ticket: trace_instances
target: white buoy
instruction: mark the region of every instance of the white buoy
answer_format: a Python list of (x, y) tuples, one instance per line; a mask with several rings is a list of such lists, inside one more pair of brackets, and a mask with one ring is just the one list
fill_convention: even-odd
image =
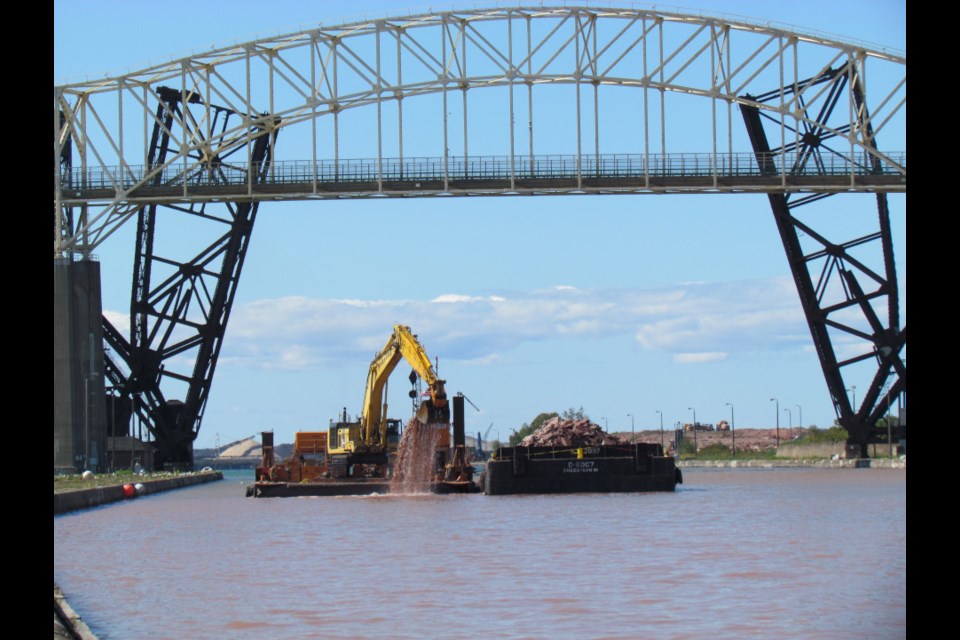
[(138, 496), (143, 494), (145, 489), (144, 485), (141, 483), (136, 483), (134, 486), (135, 491)]
[(85, 470), (82, 474), (82, 479), (86, 480), (91, 479), (92, 479), (94, 474), (89, 470)]
[(202, 470), (202, 472), (211, 472), (214, 470), (209, 466), (205, 466)]

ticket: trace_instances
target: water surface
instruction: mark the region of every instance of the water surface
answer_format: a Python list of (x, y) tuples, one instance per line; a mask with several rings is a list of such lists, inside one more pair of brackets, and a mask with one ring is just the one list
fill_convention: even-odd
[(532, 638), (903, 638), (906, 634), (906, 471), (889, 469), (686, 469), (677, 493), (539, 496), (391, 496), (253, 499), (243, 496), (253, 472), (225, 472), (226, 480), (54, 517), (54, 576), (72, 604), (99, 638), (414, 638), (437, 637)]

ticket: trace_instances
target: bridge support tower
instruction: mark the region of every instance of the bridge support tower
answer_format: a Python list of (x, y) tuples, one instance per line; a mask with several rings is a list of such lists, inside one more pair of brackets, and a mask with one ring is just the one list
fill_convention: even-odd
[(75, 260), (68, 258), (54, 259), (54, 473), (75, 473), (88, 469), (92, 471), (105, 470), (109, 463), (107, 455), (107, 435), (104, 397), (103, 352), (100, 270), (99, 262), (91, 259)]
[[(893, 403), (906, 395), (906, 367), (903, 352), (906, 346), (906, 325), (900, 323), (899, 298), (889, 212), (886, 193), (877, 193), (877, 229), (848, 241), (833, 241), (813, 228), (813, 220), (802, 215), (805, 206), (834, 195), (827, 193), (797, 194), (786, 192), (767, 194), (839, 422), (849, 432), (845, 450), (849, 458), (868, 458), (868, 445), (888, 436), (877, 426), (880, 419), (888, 414)], [(748, 103), (740, 107), (761, 175), (782, 175), (785, 180), (806, 170), (807, 165), (823, 170), (832, 143), (849, 144), (850, 123), (829, 123), (835, 111), (842, 114), (848, 83), (852, 104), (845, 106), (857, 114), (856, 129), (870, 148), (877, 149), (857, 67), (848, 63), (809, 79), (756, 96), (744, 96), (755, 103), (775, 102), (793, 95), (808, 117), (792, 132), (795, 140), (772, 147), (764, 129), (764, 120), (792, 129)], [(844, 374), (853, 365), (870, 366), (871, 381), (858, 407), (848, 394)], [(831, 332), (857, 342), (860, 353), (841, 358), (834, 346)], [(861, 162), (879, 174), (881, 167), (876, 157), (865, 156)], [(808, 103), (803, 96), (819, 89), (820, 104)], [(864, 247), (873, 249), (873, 265), (862, 258)], [(801, 234), (809, 241), (806, 249), (800, 241)]]

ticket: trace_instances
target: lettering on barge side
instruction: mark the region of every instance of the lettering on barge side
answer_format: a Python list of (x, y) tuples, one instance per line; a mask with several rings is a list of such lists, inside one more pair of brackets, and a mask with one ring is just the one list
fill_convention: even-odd
[(569, 461), (566, 467), (561, 470), (565, 473), (585, 473), (598, 472), (599, 468), (596, 463), (596, 461), (585, 461), (579, 460), (577, 461)]

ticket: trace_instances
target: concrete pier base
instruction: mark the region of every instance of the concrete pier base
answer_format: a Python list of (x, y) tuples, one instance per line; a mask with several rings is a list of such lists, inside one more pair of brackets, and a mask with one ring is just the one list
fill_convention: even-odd
[(108, 466), (103, 357), (102, 312), (99, 262), (90, 259), (76, 261), (69, 258), (54, 259), (54, 473), (67, 473), (103, 470)]

